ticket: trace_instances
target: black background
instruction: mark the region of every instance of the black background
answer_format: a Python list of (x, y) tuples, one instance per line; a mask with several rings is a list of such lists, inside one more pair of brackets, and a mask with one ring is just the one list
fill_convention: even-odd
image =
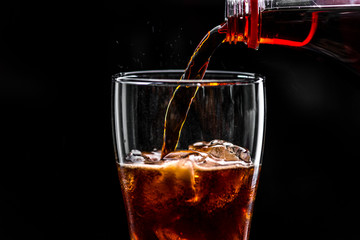
[[(223, 21), (224, 1), (214, 0), (141, 1), (115, 1), (76, 3), (54, 2), (2, 3), (0, 9), (0, 120), (1, 151), (0, 168), (0, 239), (128, 239), (126, 220), (116, 170), (112, 143), (111, 114), (111, 75), (120, 71), (178, 68), (184, 68), (193, 50), (206, 32)], [(209, 69), (237, 70), (261, 73), (267, 77), (268, 118), (264, 159), (250, 239), (359, 239), (358, 224), (357, 162), (360, 158), (358, 148), (360, 128), (360, 82), (359, 77), (334, 60), (302, 49), (268, 46), (262, 46), (258, 51), (250, 50), (239, 44), (235, 46), (224, 45), (214, 54)]]

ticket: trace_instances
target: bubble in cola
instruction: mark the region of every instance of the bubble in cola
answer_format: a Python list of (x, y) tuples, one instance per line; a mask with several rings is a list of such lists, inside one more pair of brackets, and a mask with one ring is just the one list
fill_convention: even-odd
[(161, 151), (143, 152), (134, 149), (126, 157), (124, 163), (118, 166), (126, 208), (127, 208), (131, 239), (176, 239), (199, 240), (204, 239), (208, 240), (215, 239), (246, 239), (252, 213), (252, 207), (255, 196), (258, 172), (251, 160), (249, 150), (222, 140), (214, 140), (209, 142), (198, 142), (189, 146), (188, 150), (182, 150), (171, 152), (160, 160)]

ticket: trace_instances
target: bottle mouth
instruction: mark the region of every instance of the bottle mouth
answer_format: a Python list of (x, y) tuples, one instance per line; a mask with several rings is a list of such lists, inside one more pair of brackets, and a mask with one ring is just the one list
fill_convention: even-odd
[[(225, 20), (232, 17), (243, 17), (248, 16), (252, 14), (252, 12), (256, 10), (256, 12), (264, 10), (266, 5), (269, 4), (273, 4), (273, 0), (264, 1), (266, 0), (226, 0), (225, 3)], [(290, 1), (292, 0), (287, 0)]]
[(231, 44), (237, 44), (237, 42), (245, 42), (246, 44), (245, 27), (245, 23), (244, 19), (246, 15), (246, 7), (248, 11), (248, 3), (243, 0), (226, 0), (225, 3), (226, 3), (225, 10), (225, 21), (227, 22), (227, 26), (226, 41), (227, 42)]
[(241, 0), (226, 0), (225, 4), (225, 20), (227, 20), (232, 17), (244, 17), (245, 15), (246, 9), (248, 13), (248, 7), (249, 5), (247, 1)]
[(260, 31), (260, 9), (263, 4), (264, 0), (226, 0), (225, 13), (225, 19), (228, 25), (227, 32), (226, 41), (230, 43), (244, 42), (250, 48), (257, 49), (259, 45)]

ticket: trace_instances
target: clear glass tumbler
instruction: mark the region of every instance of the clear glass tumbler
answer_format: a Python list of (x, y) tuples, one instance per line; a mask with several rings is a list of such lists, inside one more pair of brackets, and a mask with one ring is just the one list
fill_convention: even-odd
[[(183, 72), (179, 70), (164, 70), (121, 73), (113, 77), (113, 125), (114, 141), (120, 181), (127, 214), (130, 238), (135, 240), (160, 239), (208, 240), (213, 239), (248, 239), (249, 229), (261, 165), (265, 126), (265, 99), (264, 78), (256, 74), (224, 71), (207, 71), (203, 80), (179, 80)], [(174, 112), (167, 109), (174, 92), (177, 88), (183, 88), (178, 94), (188, 91), (195, 93), (190, 106), (186, 98), (179, 105), (185, 104), (188, 109), (186, 121), (177, 123), (183, 125), (176, 148), (161, 159), (161, 151), (163, 143), (165, 114)], [(178, 116), (174, 115), (170, 120), (176, 123)], [(181, 95), (176, 99), (182, 99)]]

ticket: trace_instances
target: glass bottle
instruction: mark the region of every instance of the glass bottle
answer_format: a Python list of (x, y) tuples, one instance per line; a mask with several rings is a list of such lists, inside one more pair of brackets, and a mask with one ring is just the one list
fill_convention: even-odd
[(360, 73), (360, 27), (360, 0), (315, 0), (311, 1), (307, 0), (226, 0), (226, 5), (225, 16), (227, 23), (226, 41), (230, 43), (244, 42), (250, 48), (257, 49), (262, 44), (273, 44), (308, 48), (331, 56), (350, 66), (353, 69)]

